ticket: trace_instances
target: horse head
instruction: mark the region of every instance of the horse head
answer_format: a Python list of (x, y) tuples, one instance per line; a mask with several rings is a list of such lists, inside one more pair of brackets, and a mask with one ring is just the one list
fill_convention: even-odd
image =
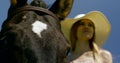
[(65, 52), (69, 49), (69, 45), (62, 32), (61, 31), (60, 21), (67, 17), (67, 16), (70, 12), (72, 6), (73, 0), (56, 0), (52, 6), (51, 8), (47, 9), (46, 6), (45, 2), (44, 2), (41, 0), (32, 0), (34, 1), (30, 4), (27, 3), (27, 0), (11, 0), (11, 4), (9, 9), (8, 11), (8, 15), (7, 19), (3, 22), (2, 27), (0, 34), (0, 59), (1, 63), (64, 63), (67, 53)]

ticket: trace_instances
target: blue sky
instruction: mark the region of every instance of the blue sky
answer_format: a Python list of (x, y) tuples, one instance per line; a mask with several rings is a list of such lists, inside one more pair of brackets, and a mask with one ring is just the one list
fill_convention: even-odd
[[(120, 35), (119, 31), (120, 33), (120, 27), (119, 29), (120, 25), (120, 15), (119, 17), (120, 13), (120, 7), (119, 9), (120, 3), (119, 4), (120, 0), (75, 0), (74, 3), (73, 7), (71, 11), (71, 12), (68, 17), (71, 18), (72, 18), (77, 15), (80, 14), (86, 13), (90, 11), (97, 10), (102, 12), (106, 15), (108, 19), (111, 24), (111, 31), (110, 35), (107, 40), (105, 44), (104, 43), (103, 48), (108, 50), (112, 53), (113, 57), (113, 62), (116, 63), (120, 63), (120, 48), (119, 50), (120, 46)], [(10, 3), (9, 4), (9, 0), (1, 0), (0, 3), (0, 26), (7, 17), (7, 11), (9, 7)], [(56, 0), (45, 0), (45, 2), (49, 5), (50, 5)], [(32, 0), (28, 0), (30, 1)]]

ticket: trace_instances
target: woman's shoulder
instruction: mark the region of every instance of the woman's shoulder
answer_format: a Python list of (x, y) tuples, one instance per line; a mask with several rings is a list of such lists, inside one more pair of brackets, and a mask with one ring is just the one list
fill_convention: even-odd
[(112, 55), (110, 51), (103, 49), (102, 50), (101, 48), (100, 53), (102, 56), (110, 57), (111, 56), (112, 58)]
[(112, 55), (110, 51), (102, 49), (101, 51), (100, 49), (100, 54), (103, 59), (105, 63), (112, 63)]

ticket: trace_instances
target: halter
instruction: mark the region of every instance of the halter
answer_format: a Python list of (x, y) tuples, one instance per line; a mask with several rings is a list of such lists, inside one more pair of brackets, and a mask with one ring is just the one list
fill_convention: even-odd
[(57, 16), (53, 13), (47, 9), (40, 7), (38, 7), (27, 5), (26, 6), (15, 9), (11, 14), (12, 16), (20, 12), (25, 11), (37, 11), (45, 13), (50, 15), (56, 19), (59, 20)]

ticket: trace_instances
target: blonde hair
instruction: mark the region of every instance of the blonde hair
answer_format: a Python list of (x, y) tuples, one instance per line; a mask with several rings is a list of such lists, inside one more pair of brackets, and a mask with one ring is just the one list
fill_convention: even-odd
[(95, 62), (96, 63), (102, 63), (100, 53), (100, 49), (96, 43), (94, 41), (93, 44), (93, 54)]

